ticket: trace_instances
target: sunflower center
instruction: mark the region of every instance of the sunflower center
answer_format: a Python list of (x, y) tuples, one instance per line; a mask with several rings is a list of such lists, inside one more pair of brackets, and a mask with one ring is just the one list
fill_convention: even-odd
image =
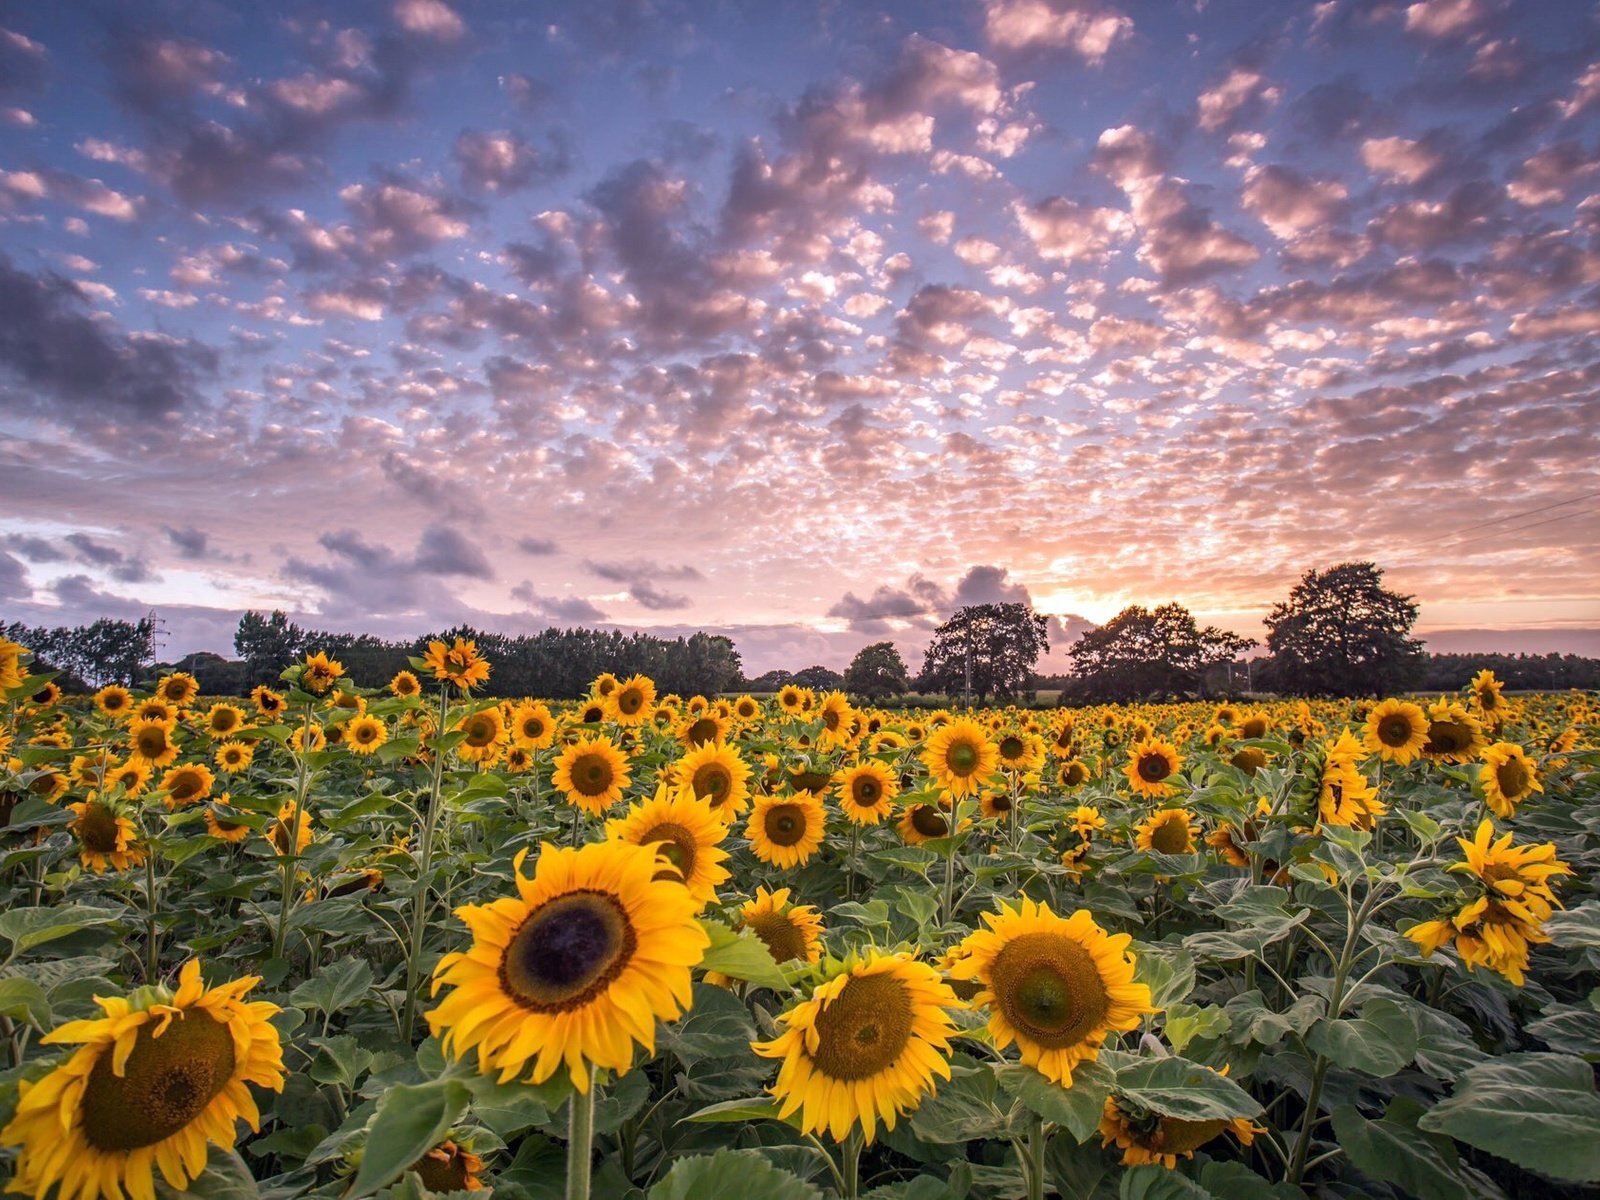
[(840, 994), (822, 1008), (815, 1021), (816, 1049), (810, 1054), (818, 1070), (834, 1079), (852, 1081), (871, 1077), (892, 1067), (908, 1044), (913, 1026), (913, 1010), (910, 995), (902, 982), (888, 974), (853, 977)]
[(625, 968), (636, 950), (637, 937), (630, 918), (614, 895), (585, 888), (556, 897), (533, 911), (513, 935), (502, 957), (499, 976), (503, 991), (521, 1006), (535, 1012), (558, 1012), (578, 1009), (605, 990)]
[(181, 803), (191, 800), (202, 790), (202, 782), (199, 776), (192, 772), (182, 772), (173, 782), (169, 789), (169, 793), (173, 801)]
[(1255, 747), (1246, 747), (1235, 753), (1230, 760), (1231, 764), (1247, 774), (1252, 774), (1266, 764), (1266, 757), (1263, 751)]
[(1085, 782), (1087, 775), (1087, 770), (1079, 763), (1069, 763), (1063, 774), (1063, 781), (1066, 786), (1075, 787)]
[(465, 1158), (458, 1150), (441, 1150), (428, 1153), (411, 1168), (430, 1191), (445, 1193), (466, 1190), (471, 1175)]
[(1012, 811), (1013, 805), (1010, 795), (1005, 793), (999, 793), (990, 798), (989, 805), (991, 811), (998, 813), (1006, 813)]
[(698, 746), (715, 739), (719, 731), (719, 727), (715, 719), (703, 717), (695, 721), (689, 728), (686, 735), (687, 739), (691, 745)]
[(821, 792), (828, 784), (831, 778), (828, 774), (816, 771), (806, 770), (791, 772), (791, 783), (795, 790), (816, 793)]
[(692, 775), (692, 785), (697, 798), (710, 798), (714, 807), (719, 805), (731, 789), (732, 777), (726, 766), (718, 762), (708, 762), (698, 767)]
[(159, 728), (141, 730), (136, 739), (136, 747), (141, 756), (154, 759), (164, 754), (167, 748), (167, 742), (165, 731)]
[(482, 748), (492, 744), (498, 731), (495, 722), (489, 718), (481, 715), (468, 720), (466, 743), (476, 748)]
[(766, 946), (775, 962), (781, 963), (802, 960), (806, 957), (807, 945), (804, 934), (785, 914), (778, 912), (765, 912), (747, 919), (746, 924)]
[(991, 966), (991, 989), (1008, 1022), (1020, 1033), (1050, 1050), (1082, 1043), (1102, 1026), (1111, 1004), (1106, 988), (1090, 950), (1065, 935), (1043, 932), (1022, 934), (1004, 945)]
[(853, 779), (851, 786), (851, 796), (854, 803), (863, 808), (873, 808), (882, 797), (883, 791), (881, 782), (871, 775), (863, 775)]
[(803, 840), (807, 831), (806, 815), (800, 806), (795, 804), (780, 804), (768, 809), (764, 817), (763, 828), (767, 839), (776, 845), (783, 847), (794, 846)]
[(375, 741), (378, 735), (378, 730), (376, 726), (371, 724), (363, 724), (357, 727), (354, 739), (363, 745)]
[(1151, 844), (1154, 849), (1163, 854), (1181, 854), (1190, 853), (1192, 846), (1187, 821), (1180, 816), (1162, 818), (1152, 831)]
[(1450, 721), (1436, 721), (1431, 723), (1428, 732), (1428, 744), (1426, 749), (1437, 754), (1459, 754), (1470, 744), (1470, 736), (1466, 728), (1458, 723)]
[(73, 825), (83, 848), (94, 853), (113, 853), (117, 848), (119, 829), (114, 811), (104, 805), (91, 803)]
[(1163, 754), (1146, 754), (1140, 756), (1137, 768), (1140, 778), (1148, 783), (1158, 783), (1165, 779), (1171, 774), (1172, 770), (1169, 760)]
[(613, 768), (607, 759), (598, 754), (583, 754), (574, 762), (571, 773), (574, 789), (584, 796), (591, 797), (603, 795), (611, 788), (614, 778)]
[(654, 842), (657, 855), (671, 864), (670, 868), (664, 867), (656, 872), (652, 879), (659, 880), (669, 880), (687, 883), (695, 868), (698, 844), (692, 832), (681, 824), (666, 822), (652, 828), (640, 840), (641, 844), (649, 845)]
[(1007, 759), (1015, 759), (1021, 757), (1026, 749), (1022, 740), (1014, 735), (1009, 735), (1002, 739), (999, 745), (1000, 754)]
[(236, 1063), (233, 1038), (227, 1024), (216, 1021), (203, 1011), (189, 1010), (183, 1016), (174, 1018), (160, 1037), (154, 1036), (155, 1022), (141, 1026), (120, 1078), (112, 1070), (112, 1047), (106, 1047), (87, 1078), (81, 1103), (84, 1137), (92, 1147), (105, 1152), (128, 1152), (153, 1145), (187, 1127), (228, 1084)]
[(619, 695), (616, 702), (619, 711), (628, 715), (633, 715), (639, 712), (643, 705), (643, 694), (638, 689), (624, 689)]
[(942, 814), (929, 805), (918, 805), (911, 811), (911, 826), (921, 835), (932, 838), (941, 838), (949, 833), (949, 824)]
[(1412, 725), (1404, 717), (1396, 716), (1380, 723), (1379, 728), (1379, 739), (1386, 746), (1393, 748), (1401, 748), (1408, 744), (1412, 735)]
[(524, 737), (535, 741), (544, 735), (544, 722), (538, 717), (526, 719), (521, 726)]
[(1528, 770), (1521, 760), (1513, 758), (1498, 765), (1495, 770), (1495, 776), (1499, 789), (1506, 798), (1513, 799), (1521, 796), (1529, 789), (1531, 781)]
[(957, 742), (949, 748), (946, 760), (948, 766), (955, 775), (962, 776), (970, 775), (976, 768), (979, 760), (978, 748), (969, 742)]
[(1151, 1148), (1167, 1153), (1180, 1154), (1196, 1150), (1221, 1134), (1226, 1127), (1226, 1122), (1218, 1119), (1194, 1121), (1162, 1117), (1158, 1133)]
[(1253, 718), (1242, 723), (1239, 728), (1240, 738), (1249, 739), (1258, 739), (1264, 737), (1267, 731), (1266, 722), (1258, 718)]

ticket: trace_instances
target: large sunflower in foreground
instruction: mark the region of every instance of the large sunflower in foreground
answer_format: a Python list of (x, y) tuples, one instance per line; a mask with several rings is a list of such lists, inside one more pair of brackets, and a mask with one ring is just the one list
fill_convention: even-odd
[(949, 1038), (955, 1027), (945, 1010), (960, 1003), (936, 970), (904, 953), (887, 955), (871, 950), (866, 959), (848, 967), (778, 1019), (784, 1030), (772, 1041), (751, 1043), (758, 1055), (783, 1061), (770, 1091), (780, 1102), (780, 1115), (786, 1118), (798, 1110), (803, 1133), (826, 1133), (841, 1144), (859, 1122), (867, 1143), (874, 1142), (879, 1118), (890, 1131), (901, 1114), (916, 1107), (935, 1086), (935, 1076), (950, 1079)]
[(202, 983), (198, 959), (183, 967), (177, 990), (144, 989), (134, 998), (96, 998), (104, 1017), (70, 1022), (41, 1039), (46, 1043), (80, 1045), (68, 1060), (37, 1082), (21, 1081), (15, 1116), (0, 1133), (0, 1144), (21, 1146), (10, 1190), (42, 1198), (56, 1184), (60, 1200), (153, 1200), (156, 1170), (180, 1193), (205, 1170), (208, 1141), (231, 1149), (238, 1119), (258, 1130), (260, 1117), (248, 1083), (281, 1092), (284, 1076), (279, 1035), (268, 1019), (280, 1010), (273, 1004), (242, 999), (259, 980), (250, 976), (209, 989)]
[(656, 1019), (675, 1020), (691, 1004), (691, 968), (700, 961), (710, 940), (695, 919), (699, 905), (679, 882), (655, 878), (658, 865), (654, 850), (613, 840), (567, 850), (543, 844), (531, 879), (520, 872), (526, 850), (515, 859), (517, 896), (454, 910), (474, 934), (471, 950), (445, 955), (434, 972), (434, 989), (453, 989), (426, 1018), (448, 1053), (458, 1056), (476, 1048), (480, 1070), (497, 1072), (503, 1084), (522, 1076), (537, 1085), (565, 1066), (576, 1089), (587, 1092), (591, 1065), (623, 1073), (632, 1066), (635, 1043), (654, 1055)]
[(1368, 715), (1364, 728), (1365, 747), (1378, 754), (1383, 761), (1403, 766), (1409, 763), (1421, 754), (1428, 741), (1429, 721), (1422, 708), (1413, 702), (1395, 699), (1385, 699), (1374, 707)]
[(921, 755), (934, 783), (958, 798), (974, 794), (996, 769), (999, 761), (999, 751), (982, 725), (968, 718), (959, 718), (948, 722), (931, 734)]
[(554, 786), (563, 792), (567, 802), (594, 816), (599, 816), (619, 801), (630, 781), (628, 759), (616, 745), (604, 736), (582, 737), (564, 748), (557, 757), (552, 778)]
[(607, 834), (610, 839), (654, 848), (665, 861), (654, 877), (682, 882), (701, 907), (716, 900), (716, 889), (731, 876), (722, 864), (729, 855), (717, 846), (728, 830), (707, 802), (697, 798), (689, 788), (662, 785), (652, 798), (635, 805), (622, 817), (607, 821)]
[(961, 945), (968, 951), (951, 969), (953, 978), (979, 981), (984, 987), (973, 1003), (990, 1011), (988, 1027), (998, 1049), (1017, 1041), (1023, 1062), (1062, 1086), (1071, 1086), (1073, 1066), (1095, 1059), (1107, 1033), (1136, 1029), (1142, 1016), (1153, 1011), (1149, 987), (1134, 981), (1135, 960), (1128, 950), (1130, 934), (1108, 935), (1085, 909), (1063, 919), (1047, 906), (1024, 898), (1016, 909), (1002, 904), (999, 914), (983, 913), (986, 928), (971, 932)]
[(1171, 794), (1174, 789), (1169, 780), (1180, 769), (1181, 759), (1175, 746), (1163, 740), (1151, 738), (1137, 742), (1130, 750), (1130, 758), (1125, 768), (1125, 773), (1134, 792), (1140, 795), (1158, 798)]
[(746, 833), (752, 852), (763, 862), (783, 868), (799, 866), (807, 862), (821, 845), (825, 826), (825, 812), (820, 798), (809, 791), (786, 795), (757, 797), (753, 811), (746, 823)]

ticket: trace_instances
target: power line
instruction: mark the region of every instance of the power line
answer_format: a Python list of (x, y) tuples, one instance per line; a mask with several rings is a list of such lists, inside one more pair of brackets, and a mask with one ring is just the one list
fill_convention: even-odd
[[(1600, 509), (1594, 509), (1565, 514), (1527, 525), (1520, 526), (1504, 532), (1512, 534), (1519, 534), (1532, 529), (1585, 516), (1600, 516)], [(1451, 547), (1452, 551), (1458, 551), (1486, 540), (1482, 535), (1461, 545)]]
[[(1588, 493), (1521, 512), (1509, 514), (1486, 521), (1460, 528), (1453, 532), (1436, 537), (1422, 535), (1415, 540), (1433, 542), (1446, 541), (1495, 526), (1519, 520), (1525, 517), (1534, 516), (1559, 508), (1578, 503), (1600, 496), (1600, 490)], [(1532, 528), (1537, 526), (1526, 526)]]

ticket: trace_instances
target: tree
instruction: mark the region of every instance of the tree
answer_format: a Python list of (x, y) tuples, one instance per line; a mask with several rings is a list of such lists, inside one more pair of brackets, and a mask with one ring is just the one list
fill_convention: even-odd
[(1234, 661), (1242, 651), (1257, 643), (1214, 627), (1199, 628), (1192, 614), (1182, 604), (1170, 603), (1151, 610), (1138, 605), (1129, 606), (1105, 625), (1089, 630), (1068, 650), (1074, 665), (1074, 678), (1069, 691), (1075, 696), (1098, 701), (1125, 701), (1162, 696), (1204, 695), (1206, 672), (1213, 667)]
[(820, 691), (840, 689), (844, 683), (844, 677), (839, 673), (822, 665), (813, 665), (793, 674), (789, 681), (797, 686)]
[(283, 610), (274, 610), (269, 617), (251, 609), (242, 616), (234, 638), (234, 649), (246, 665), (246, 686), (274, 683), (283, 669), (298, 658), (306, 642), (306, 634), (289, 620)]
[(975, 694), (982, 705), (990, 695), (1011, 700), (1027, 690), (1037, 658), (1048, 649), (1047, 619), (1021, 603), (975, 605), (963, 607), (937, 629), (926, 654), (917, 682), (919, 689), (930, 692)]
[(1405, 686), (1415, 678), (1422, 666), (1422, 643), (1409, 636), (1419, 612), (1413, 598), (1382, 587), (1382, 570), (1369, 561), (1338, 564), (1322, 572), (1307, 570), (1286, 601), (1276, 605), (1266, 617), (1267, 645), (1271, 657), (1266, 678), (1279, 689), (1294, 694), (1361, 696), (1385, 694)]
[(902, 695), (911, 689), (907, 666), (892, 642), (885, 641), (866, 646), (857, 653), (844, 675), (844, 688), (849, 693), (879, 700), (892, 696)]
[(5, 636), (25, 646), (35, 654), (35, 671), (56, 670), (64, 673), (56, 682), (66, 690), (79, 690), (111, 683), (134, 684), (143, 665), (153, 661), (155, 624), (150, 616), (136, 622), (102, 618), (86, 626), (30, 629), (19, 624), (12, 624), (3, 631)]

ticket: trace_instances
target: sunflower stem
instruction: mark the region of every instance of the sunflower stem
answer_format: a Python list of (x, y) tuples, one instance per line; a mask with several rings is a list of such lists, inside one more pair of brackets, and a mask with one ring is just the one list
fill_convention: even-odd
[(275, 960), (285, 957), (288, 927), (295, 906), (294, 877), (299, 855), (299, 831), (302, 811), (309, 787), (309, 766), (307, 760), (311, 735), (312, 707), (308, 702), (303, 721), (295, 792), (285, 836), (287, 848), (282, 851), (282, 864), (279, 917), (273, 940), (272, 956)]
[[(442, 807), (442, 782), (444, 750), (435, 743), (430, 782), (429, 802), (422, 823), (422, 837), (419, 852), (417, 886), (413, 899), (407, 960), (405, 1001), (401, 1022), (402, 1041), (409, 1046), (414, 1034), (424, 934), (427, 923), (435, 836)], [(443, 736), (448, 714), (448, 683), (441, 683), (436, 738)]]
[(1037, 1114), (1031, 1114), (1026, 1142), (1019, 1147), (1023, 1152), (1028, 1200), (1043, 1200), (1045, 1191), (1044, 1152), (1045, 1141), (1042, 1117)]
[(859, 1193), (860, 1169), (860, 1159), (864, 1143), (864, 1137), (860, 1124), (853, 1125), (842, 1148), (841, 1177), (841, 1188), (843, 1200), (857, 1200)]
[(848, 872), (847, 899), (854, 901), (856, 885), (856, 863), (861, 833), (861, 825), (852, 822), (851, 835), (851, 842), (848, 861)]
[(147, 984), (155, 984), (159, 971), (160, 938), (158, 922), (159, 895), (155, 869), (155, 854), (146, 837), (145, 871), (147, 915), (147, 934), (145, 948), (145, 979)]
[(569, 1101), (568, 1161), (565, 1200), (589, 1200), (591, 1183), (592, 1153), (596, 1096), (595, 1068), (590, 1064), (587, 1090), (573, 1093)]

